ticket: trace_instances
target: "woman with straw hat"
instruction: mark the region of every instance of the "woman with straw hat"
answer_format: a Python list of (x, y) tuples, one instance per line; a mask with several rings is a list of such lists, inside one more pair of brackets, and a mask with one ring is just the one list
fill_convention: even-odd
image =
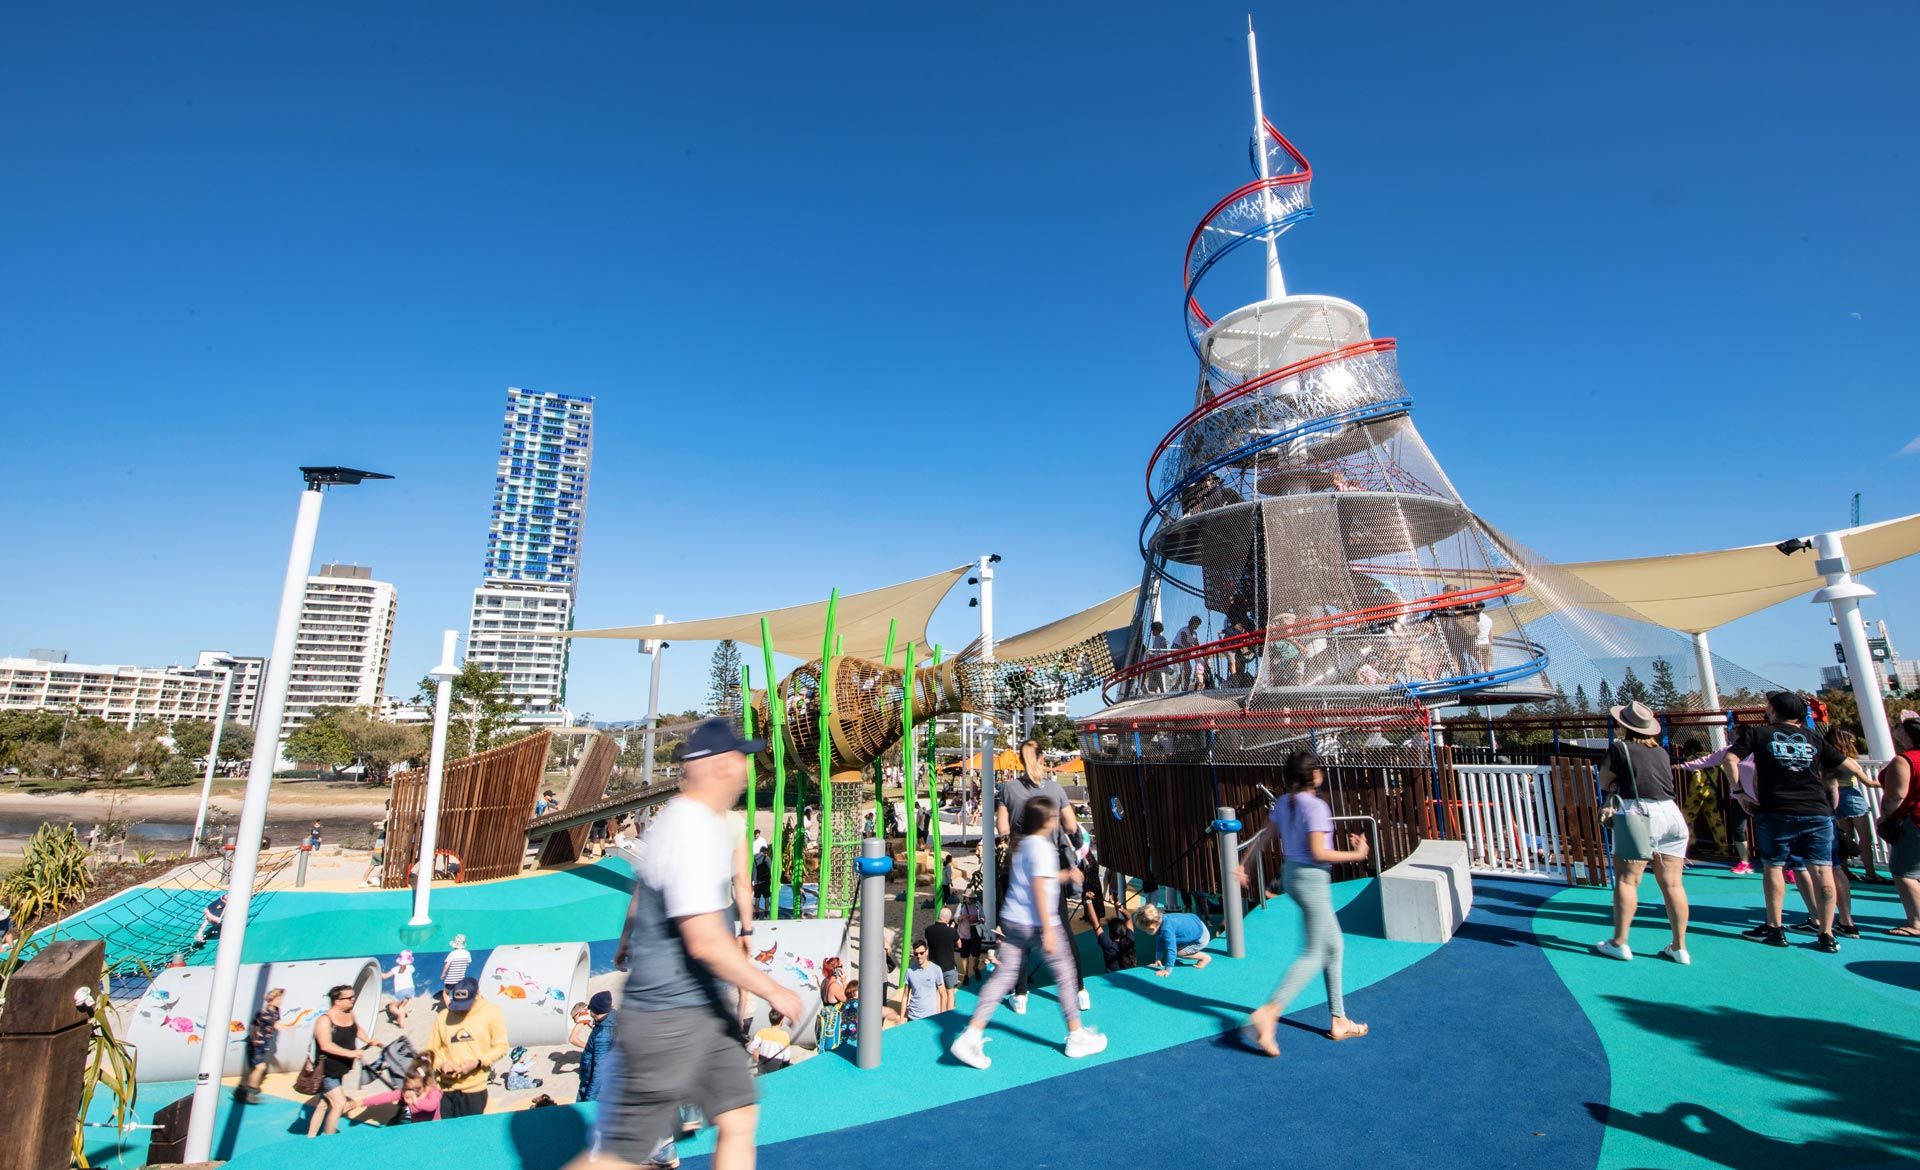
[(1671, 929), (1671, 940), (1658, 955), (1684, 966), (1691, 963), (1686, 947), (1688, 904), (1682, 878), (1689, 836), (1685, 817), (1678, 805), (1669, 756), (1660, 745), (1661, 725), (1653, 711), (1640, 702), (1610, 707), (1610, 717), (1623, 736), (1610, 745), (1599, 775), (1601, 787), (1610, 797), (1614, 877), (1612, 936), (1594, 946), (1605, 957), (1626, 961), (1634, 957), (1627, 935), (1638, 907), (1640, 883), (1651, 861)]

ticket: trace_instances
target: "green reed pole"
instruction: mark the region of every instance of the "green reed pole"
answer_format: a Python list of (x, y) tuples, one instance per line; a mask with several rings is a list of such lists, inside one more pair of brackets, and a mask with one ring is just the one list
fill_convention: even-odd
[(914, 914), (917, 898), (917, 847), (918, 843), (915, 794), (916, 756), (914, 738), (914, 675), (915, 665), (914, 644), (910, 639), (905, 646), (905, 682), (902, 712), (902, 741), (903, 795), (907, 860), (906, 901), (902, 940), (902, 961), (900, 965), (898, 985), (904, 989), (908, 964), (906, 960), (912, 949)]
[[(935, 895), (934, 904), (936, 908), (944, 905), (944, 870), (940, 816), (941, 811), (937, 774), (937, 718), (929, 721), (925, 761), (930, 809), (930, 825), (931, 847), (935, 865), (934, 889)], [(935, 644), (933, 662), (937, 670), (943, 658), (941, 645)]]
[[(757, 754), (747, 756), (748, 783), (746, 792), (747, 810), (747, 829), (746, 836), (750, 872), (753, 862), (752, 844), (757, 828), (758, 795), (757, 790)], [(742, 662), (741, 677), (744, 739), (753, 740), (755, 732), (754, 715), (751, 708), (751, 665)]]
[(776, 676), (768, 621), (764, 617), (759, 620), (765, 672), (769, 682), (768, 692), (769, 710), (768, 717), (774, 772), (774, 804), (775, 818), (771, 841), (772, 855), (772, 905), (770, 911), (772, 919), (777, 920), (780, 916), (778, 893), (784, 872), (783, 829), (785, 810), (785, 707), (773, 682)]
[(838, 592), (835, 588), (830, 595), (823, 638), (822, 660), (817, 700), (819, 711), (819, 789), (822, 808), (821, 848), (818, 884), (821, 910), (825, 911), (832, 889), (832, 857), (833, 835), (832, 808), (832, 757), (831, 724), (833, 697), (833, 653), (838, 643), (835, 631)]

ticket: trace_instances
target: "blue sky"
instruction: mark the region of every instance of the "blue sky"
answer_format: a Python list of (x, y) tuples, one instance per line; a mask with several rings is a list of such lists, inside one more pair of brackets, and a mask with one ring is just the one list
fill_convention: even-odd
[[(466, 608), (481, 567), (499, 415), (510, 383), (598, 396), (599, 420), (579, 611), (584, 626), (734, 612), (874, 586), (998, 551), (1002, 630), (1030, 627), (1136, 583), (1142, 464), (1155, 441), (1190, 404), (1194, 372), (1178, 312), (1180, 252), (1197, 217), (1247, 176), (1248, 114), (1240, 5), (134, 5), (18, 8), (1, 43), (0, 374), (7, 438), (0, 468), (12, 563), (0, 578), (0, 653), (61, 646), (77, 660), (163, 664), (207, 647), (265, 653), (301, 463), (344, 461), (398, 476), (329, 498), (318, 554), (373, 565), (401, 594), (390, 690), (408, 694)], [(1869, 520), (1916, 511), (1911, 323), (1920, 313), (1913, 5), (1858, 5), (1823, 15), (1791, 5), (1337, 7), (1258, 4), (1269, 116), (1314, 160), (1317, 215), (1282, 244), (1290, 288), (1354, 299), (1400, 348), (1420, 427), (1466, 499), (1495, 523), (1554, 559), (1577, 560), (1765, 542), (1845, 523), (1856, 490)], [(1831, 655), (1827, 623), (1798, 601), (1723, 630), (1717, 648), (1766, 675), (1804, 685)], [(642, 711), (645, 663), (627, 645), (585, 643), (575, 655), (572, 704), (607, 719)], [(1869, 608), (1920, 654), (1919, 568), (1870, 575), (1886, 597)], [(706, 648), (691, 645), (670, 670), (669, 706), (699, 701)], [(964, 643), (971, 618), (960, 590), (935, 631)], [(1228, 304), (1255, 288), (1253, 271), (1217, 278), (1212, 303)]]

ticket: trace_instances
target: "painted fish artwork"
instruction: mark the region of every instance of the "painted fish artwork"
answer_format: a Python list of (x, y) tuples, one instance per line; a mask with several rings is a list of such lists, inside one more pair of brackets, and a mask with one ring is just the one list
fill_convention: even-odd
[(522, 970), (499, 966), (491, 969), (489, 976), (495, 984), (495, 991), (502, 999), (524, 1001), (564, 1015), (566, 1007), (566, 989), (549, 986)]

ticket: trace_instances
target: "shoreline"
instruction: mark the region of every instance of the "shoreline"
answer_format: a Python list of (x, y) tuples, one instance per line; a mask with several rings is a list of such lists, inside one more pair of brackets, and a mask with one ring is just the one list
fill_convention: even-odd
[[(117, 799), (117, 819), (146, 824), (180, 826), (182, 847), (198, 811), (199, 789), (195, 786), (171, 790), (117, 790), (36, 794), (0, 790), (0, 821), (91, 824), (104, 819)], [(347, 831), (371, 833), (372, 822), (385, 815), (388, 788), (354, 790), (322, 787), (314, 782), (304, 782), (314, 786), (307, 791), (276, 784), (268, 805), (268, 827), (300, 825), (319, 819), (327, 826), (334, 841)], [(208, 805), (210, 812), (230, 824), (238, 819), (243, 793), (236, 787), (223, 792), (217, 785)], [(26, 837), (0, 833), (0, 853), (19, 854)]]

